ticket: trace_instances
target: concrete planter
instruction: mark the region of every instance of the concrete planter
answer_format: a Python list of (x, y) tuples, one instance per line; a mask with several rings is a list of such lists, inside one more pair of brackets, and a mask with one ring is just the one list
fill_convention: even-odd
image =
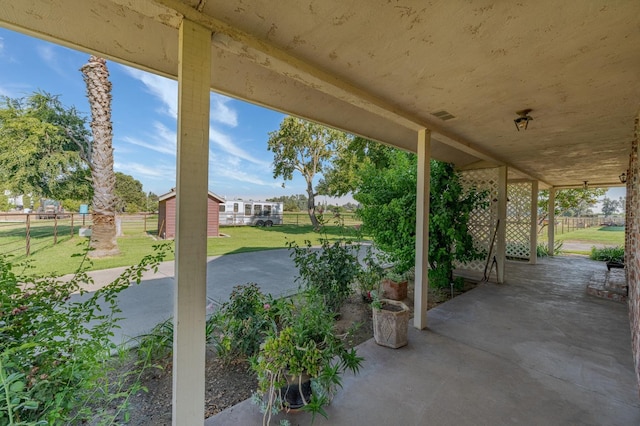
[(407, 345), (408, 341), (407, 337), (409, 317), (409, 307), (403, 303), (398, 301), (386, 299), (381, 300), (382, 308), (373, 308), (373, 318), (374, 338), (377, 344), (395, 349)]

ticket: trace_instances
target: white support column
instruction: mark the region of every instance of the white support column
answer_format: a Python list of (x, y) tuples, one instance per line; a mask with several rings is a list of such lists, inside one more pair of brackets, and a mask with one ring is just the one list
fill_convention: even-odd
[(498, 227), (496, 247), (497, 271), (497, 283), (504, 283), (504, 275), (506, 256), (506, 230), (507, 208), (507, 167), (504, 166), (499, 167), (498, 190), (498, 218), (500, 222)]
[(208, 164), (211, 56), (211, 34), (209, 30), (188, 20), (182, 20), (179, 31), (178, 113), (176, 238), (175, 239), (175, 267), (172, 416), (172, 425), (202, 425), (204, 421), (205, 376), (206, 256), (207, 230)]
[(548, 256), (554, 256), (555, 236), (555, 193), (556, 191), (554, 187), (549, 188), (548, 209), (548, 230), (547, 228), (548, 236)]
[(429, 285), (428, 276), (429, 219), (430, 177), (430, 166), (431, 134), (430, 130), (423, 129), (418, 132), (417, 157), (417, 187), (416, 210), (416, 238), (415, 247), (416, 251), (415, 270), (414, 303), (414, 327), (421, 329), (427, 328), (427, 312), (428, 290)]
[(538, 202), (538, 181), (532, 181), (531, 198), (531, 208), (530, 212), (531, 218), (530, 227), (530, 251), (529, 264), (537, 264), (537, 214), (538, 210), (537, 206)]

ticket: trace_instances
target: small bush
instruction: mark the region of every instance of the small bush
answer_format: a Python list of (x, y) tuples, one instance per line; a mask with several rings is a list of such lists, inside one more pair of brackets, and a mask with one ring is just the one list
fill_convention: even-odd
[[(133, 282), (139, 283), (144, 270), (156, 269), (169, 246), (156, 246), (156, 254), (145, 257), (137, 266), (129, 268), (113, 282), (80, 301), (71, 301), (73, 293), (84, 293), (81, 283), (93, 283), (82, 269), (67, 283), (52, 277), (39, 278), (14, 272), (14, 266), (5, 256), (0, 256), (0, 424), (80, 424), (86, 420), (113, 421), (127, 403), (130, 393), (139, 390), (138, 384), (130, 384), (127, 390), (117, 389), (118, 395), (111, 395), (116, 385), (108, 379), (112, 365), (111, 352), (117, 349), (110, 339), (119, 320), (116, 296)], [(105, 408), (115, 402), (118, 407), (114, 414)]]
[(602, 261), (610, 261), (624, 263), (624, 249), (622, 246), (612, 247), (597, 248), (594, 246), (591, 250), (590, 258), (593, 260)]
[(169, 363), (169, 359), (172, 355), (173, 347), (173, 316), (158, 324), (148, 333), (140, 336), (135, 339), (138, 343), (137, 351), (138, 359), (144, 363), (149, 365), (153, 364), (156, 367), (162, 367)]
[(295, 279), (302, 281), (306, 289), (316, 289), (322, 296), (327, 307), (334, 312), (338, 312), (342, 305), (353, 291), (352, 284), (360, 274), (361, 266), (355, 253), (357, 249), (352, 242), (344, 238), (338, 240), (332, 243), (326, 237), (321, 239), (321, 250), (313, 249), (310, 240), (305, 240), (305, 246), (301, 247), (295, 242), (287, 242), (291, 255), (300, 275)]
[[(537, 253), (537, 257), (547, 257), (549, 254), (548, 248), (548, 244), (544, 243), (538, 243), (537, 247), (536, 248)], [(562, 253), (563, 243), (562, 241), (555, 241), (554, 244), (554, 255), (558, 255)]]
[(228, 361), (238, 357), (251, 357), (257, 352), (269, 331), (275, 330), (277, 321), (282, 310), (281, 306), (286, 302), (273, 299), (270, 295), (263, 295), (256, 283), (248, 283), (248, 284), (235, 287), (230, 297), (230, 301), (224, 303), (219, 310), (211, 318), (212, 330), (208, 336), (211, 342), (216, 348), (221, 359)]

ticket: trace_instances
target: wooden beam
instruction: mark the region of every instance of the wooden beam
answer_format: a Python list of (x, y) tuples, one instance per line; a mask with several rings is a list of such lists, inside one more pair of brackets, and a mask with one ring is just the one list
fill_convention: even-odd
[(537, 264), (537, 222), (538, 200), (538, 190), (539, 190), (537, 181), (531, 181), (531, 191), (530, 218), (530, 253), (529, 264)]
[(498, 283), (504, 283), (504, 276), (506, 257), (506, 226), (507, 194), (507, 166), (502, 166), (497, 169), (499, 169), (498, 188), (498, 213), (499, 225), (497, 235), (496, 249), (497, 269), (496, 274)]
[(429, 220), (430, 176), (430, 154), (431, 132), (426, 129), (418, 130), (417, 147), (417, 187), (416, 210), (416, 249), (414, 295), (414, 326), (419, 329), (424, 329), (427, 325), (427, 308), (429, 283), (428, 278)]
[(553, 187), (549, 189), (548, 208), (548, 256), (554, 256), (555, 236), (555, 198), (556, 188)]
[(174, 315), (172, 425), (195, 425), (204, 423), (205, 367), (206, 270), (207, 216), (210, 89), (211, 61), (211, 34), (209, 30), (188, 20), (182, 20), (179, 33), (178, 122), (176, 209), (175, 269)]

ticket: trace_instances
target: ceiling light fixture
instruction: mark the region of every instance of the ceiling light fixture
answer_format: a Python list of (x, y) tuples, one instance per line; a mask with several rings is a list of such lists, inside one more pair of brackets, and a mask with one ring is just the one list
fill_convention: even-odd
[(626, 183), (627, 181), (627, 175), (626, 171), (619, 175), (619, 179), (621, 183)]
[(522, 130), (526, 130), (528, 126), (528, 123), (533, 119), (532, 117), (528, 115), (532, 110), (533, 109), (525, 109), (523, 110), (515, 112), (517, 113), (519, 117), (513, 120), (518, 131)]

